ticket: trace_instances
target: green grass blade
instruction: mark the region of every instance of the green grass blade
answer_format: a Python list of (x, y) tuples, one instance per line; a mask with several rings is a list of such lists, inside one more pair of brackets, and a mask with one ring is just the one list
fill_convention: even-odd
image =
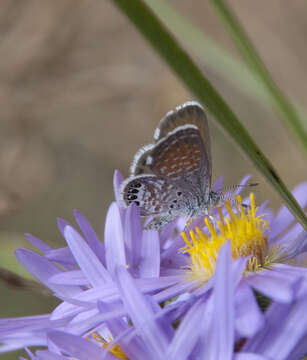
[(141, 0), (112, 0), (129, 19), (157, 52), (161, 56), (187, 87), (213, 115), (217, 121), (237, 143), (271, 184), (283, 199), (289, 209), (303, 226), (307, 231), (307, 221), (306, 216), (269, 161), (241, 124), (231, 109), (202, 73), (185, 51), (180, 46), (176, 40), (162, 24), (147, 5)]
[(267, 93), (270, 98), (272, 104), (281, 116), (287, 128), (295, 135), (303, 149), (307, 152), (307, 135), (304, 128), (301, 124), (299, 116), (291, 102), (283, 92), (277, 85), (272, 78), (270, 74), (244, 30), (241, 26), (238, 20), (224, 0), (211, 0), (212, 3), (222, 19), (225, 25), (235, 42), (240, 51), (242, 56), (251, 70), (262, 84)]
[[(230, 83), (246, 95), (264, 105), (271, 107), (270, 97), (265, 89), (263, 84), (255, 74), (247, 67), (245, 62), (239, 60), (233, 56), (226, 50), (220, 46), (206, 34), (189, 21), (186, 17), (182, 16), (174, 7), (164, 0), (144, 0), (166, 25), (187, 49), (220, 75), (221, 75)], [(304, 129), (305, 135), (307, 132), (307, 116), (306, 112), (300, 104), (295, 103), (295, 107), (296, 111), (299, 115), (300, 126)]]

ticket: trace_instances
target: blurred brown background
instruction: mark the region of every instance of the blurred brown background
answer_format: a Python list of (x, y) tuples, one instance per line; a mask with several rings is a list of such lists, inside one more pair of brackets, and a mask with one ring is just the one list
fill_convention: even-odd
[[(24, 245), (23, 232), (31, 232), (57, 247), (61, 242), (56, 226), (56, 216), (72, 221), (72, 209), (77, 208), (86, 214), (102, 239), (106, 210), (113, 199), (112, 178), (114, 169), (120, 169), (127, 177), (129, 165), (135, 152), (140, 146), (150, 142), (157, 123), (168, 110), (192, 97), (122, 14), (107, 0), (61, 0), (37, 1), (1, 0), (0, 7), (0, 207), (1, 266), (13, 266), (13, 249)], [(288, 2), (282, 0), (258, 1), (232, 0), (231, 4), (279, 85), (296, 101), (307, 109), (306, 65), (307, 3), (300, 0)], [(222, 93), (274, 165), (290, 188), (306, 179), (306, 163), (302, 153), (274, 114), (236, 88), (219, 73), (198, 59), (207, 76)], [(256, 190), (258, 201), (269, 199), (275, 208), (280, 205), (279, 200), (248, 160), (216, 125), (210, 117), (214, 179), (223, 173), (227, 184), (236, 184), (247, 173), (252, 173), (260, 185)], [(199, 0), (191, 2), (184, 0), (171, 0), (170, 4), (239, 60), (237, 52), (221, 23), (207, 1)], [(56, 302), (36, 294), (9, 289), (0, 283), (0, 317), (19, 316), (50, 311)], [(4, 359), (15, 359), (16, 354), (0, 356)]]

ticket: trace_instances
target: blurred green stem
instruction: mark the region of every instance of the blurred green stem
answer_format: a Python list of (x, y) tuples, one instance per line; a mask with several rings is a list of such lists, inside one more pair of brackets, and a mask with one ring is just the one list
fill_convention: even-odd
[(273, 186), (283, 199), (290, 210), (307, 231), (307, 220), (304, 213), (275, 170), (269, 161), (258, 147), (227, 104), (203, 74), (184, 50), (180, 47), (178, 43), (158, 19), (150, 9), (142, 0), (112, 0), (130, 20), (158, 53), (183, 82), (188, 89), (202, 102), (215, 117), (218, 122), (231, 136), (239, 145), (256, 166)]
[(304, 150), (307, 152), (307, 136), (304, 128), (301, 124), (299, 116), (291, 102), (274, 81), (270, 75), (270, 74), (244, 30), (241, 26), (238, 20), (224, 0), (211, 0), (212, 3), (217, 11), (220, 15), (224, 23), (240, 51), (242, 56), (252, 72), (256, 75), (266, 91), (274, 107), (280, 114), (287, 128), (291, 130), (299, 141)]
[(5, 268), (1, 267), (0, 268), (0, 282), (6, 283), (5, 284), (9, 287), (14, 288), (18, 290), (30, 291), (35, 292), (41, 294), (45, 296), (51, 296), (52, 294), (50, 290), (43, 285), (39, 283), (36, 281), (25, 278)]
[[(238, 60), (227, 51), (221, 47), (205, 33), (199, 29), (184, 17), (172, 6), (166, 0), (144, 0), (168, 27), (184, 45), (188, 49), (205, 63), (212, 69), (222, 76), (234, 86), (240, 90), (246, 95), (271, 109), (271, 102), (270, 97), (263, 84), (256, 75), (247, 67), (245, 62)], [(299, 115), (300, 125), (307, 134), (307, 117), (306, 112), (301, 105), (295, 103), (295, 110)]]

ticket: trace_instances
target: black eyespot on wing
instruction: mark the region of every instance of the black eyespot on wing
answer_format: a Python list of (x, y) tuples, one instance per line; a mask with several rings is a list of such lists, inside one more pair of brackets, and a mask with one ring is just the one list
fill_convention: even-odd
[(136, 200), (137, 198), (137, 196), (135, 195), (129, 195), (127, 196), (128, 200)]
[(128, 192), (131, 193), (136, 194), (140, 191), (136, 189), (132, 189)]
[(140, 206), (140, 202), (138, 201), (133, 202), (137, 205), (135, 206)]
[(181, 196), (182, 194), (182, 192), (178, 191), (177, 194), (177, 196)]

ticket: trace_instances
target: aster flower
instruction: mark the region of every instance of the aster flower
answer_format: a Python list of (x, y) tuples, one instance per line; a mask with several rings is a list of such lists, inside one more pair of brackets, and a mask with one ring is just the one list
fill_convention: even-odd
[[(205, 222), (206, 227), (196, 227), (187, 234), (183, 231), (182, 236), (186, 244), (182, 249), (186, 260), (185, 272), (183, 276), (183, 282), (172, 287), (159, 293), (162, 298), (164, 293), (170, 296), (176, 296), (185, 291), (193, 294), (194, 298), (190, 300), (190, 305), (198, 298), (206, 294), (211, 289), (221, 246), (230, 238), (233, 260), (243, 257), (248, 259), (244, 273), (236, 290), (235, 302), (238, 309), (235, 322), (237, 332), (243, 336), (249, 337), (255, 334), (263, 325), (265, 320), (263, 314), (259, 309), (255, 299), (254, 290), (281, 304), (289, 304), (306, 294), (307, 286), (306, 278), (307, 272), (306, 268), (294, 266), (288, 263), (293, 258), (307, 250), (307, 234), (299, 224), (292, 224), (294, 219), (284, 206), (275, 217), (265, 204), (256, 209), (254, 195), (250, 194), (250, 208), (243, 207), (241, 198), (237, 197), (237, 202), (233, 209), (228, 201), (224, 209), (219, 209), (216, 224), (212, 224), (206, 217)], [(307, 184), (303, 183), (295, 189), (294, 195), (303, 208), (307, 203)]]
[[(114, 319), (128, 317), (137, 323), (132, 314), (133, 310), (137, 315), (138, 307), (132, 308), (133, 300), (127, 303), (132, 287), (126, 294), (124, 284), (129, 283), (129, 276), (134, 278), (133, 285), (138, 293), (148, 301), (154, 309), (154, 317), (164, 321), (164, 327), (169, 329), (164, 333), (156, 326), (147, 332), (147, 338), (140, 339), (147, 345), (138, 345), (143, 349), (139, 358), (147, 354), (153, 355), (157, 345), (151, 344), (150, 335), (158, 336), (163, 334), (165, 344), (169, 344), (171, 339), (175, 338), (171, 331), (171, 324), (183, 316), (194, 314), (198, 305), (202, 312), (211, 296), (216, 276), (215, 269), (219, 251), (224, 243), (220, 238), (215, 258), (211, 258), (211, 276), (193, 276), (193, 262), (198, 257), (181, 250), (185, 244), (183, 238), (187, 238), (190, 246), (196, 244), (195, 249), (200, 247), (196, 240), (206, 236), (206, 242), (210, 241), (210, 235), (218, 237), (218, 232), (208, 223), (209, 229), (203, 228), (191, 230), (190, 240), (184, 235), (175, 235), (186, 225), (179, 219), (166, 226), (159, 235), (156, 231), (143, 231), (137, 207), (133, 206), (123, 210), (116, 202), (110, 206), (106, 221), (104, 243), (100, 242), (96, 234), (84, 216), (79, 212), (75, 211), (75, 218), (83, 235), (61, 218), (58, 222), (59, 228), (68, 246), (60, 249), (53, 249), (31, 235), (26, 236), (43, 254), (20, 248), (16, 253), (17, 258), (26, 269), (53, 291), (62, 302), (51, 314), (24, 318), (0, 319), (0, 340), (4, 345), (0, 348), (2, 352), (23, 347), (37, 345), (47, 346), (51, 329), (76, 337), (95, 336), (102, 341), (109, 342), (108, 337), (101, 333), (101, 329), (111, 329), (115, 324)], [(264, 291), (274, 280), (276, 287), (281, 285), (285, 287), (273, 298), (282, 303), (290, 303), (295, 298), (304, 293), (301, 283), (304, 278), (304, 269), (273, 262), (269, 269), (256, 267), (257, 273), (251, 274), (247, 271), (252, 263), (253, 253), (238, 253), (236, 257), (249, 256), (246, 269), (247, 276), (239, 277), (235, 300), (235, 328), (237, 333), (249, 339), (264, 325), (264, 318), (253, 295), (252, 288), (257, 289), (270, 297), (270, 290)], [(249, 218), (258, 224), (258, 231), (268, 239), (262, 244), (283, 244), (282, 258), (287, 260), (305, 249), (301, 238), (286, 246), (281, 239), (294, 234), (293, 229), (286, 233), (279, 223), (279, 218), (283, 219), (282, 224), (293, 221), (283, 209), (276, 217), (268, 216), (259, 221), (254, 219), (266, 209), (264, 205), (259, 208), (257, 214), (252, 201)], [(122, 321), (119, 330), (113, 329), (112, 336), (128, 355), (129, 351), (121, 341), (123, 332), (131, 332), (131, 327)], [(117, 171), (114, 178), (116, 199), (122, 177)], [(274, 238), (269, 236), (264, 220), (276, 233)], [(162, 310), (158, 304), (174, 298), (179, 295), (178, 300), (169, 302)], [(234, 212), (229, 223), (234, 233), (236, 221)], [(306, 202), (306, 184), (299, 199)], [(220, 211), (226, 223), (226, 209)], [(295, 225), (296, 235), (301, 234), (299, 226)], [(276, 231), (276, 227), (284, 231), (281, 235)], [(121, 276), (126, 276), (125, 281), (121, 282)], [(258, 245), (256, 255), (260, 255)]]
[[(213, 283), (211, 296), (202, 297), (197, 300), (183, 319), (174, 338), (180, 338), (182, 342), (189, 341), (188, 335), (180, 337), (179, 332), (188, 329), (192, 342), (188, 345), (192, 348), (191, 359), (224, 360), (266, 360), (270, 359), (287, 360), (299, 360), (307, 351), (307, 342), (305, 341), (307, 333), (307, 318), (300, 319), (303, 315), (307, 300), (305, 296), (290, 304), (272, 303), (266, 312), (264, 324), (260, 331), (248, 337), (242, 336), (237, 330), (237, 321), (240, 310), (237, 306), (236, 296), (239, 283), (248, 262), (248, 258), (239, 258), (233, 262), (230, 240), (221, 246)], [(185, 359), (187, 346), (183, 348), (180, 342), (175, 356), (167, 356), (168, 359)], [(202, 307), (202, 302), (207, 304)], [(173, 348), (171, 344), (169, 349)]]
[[(288, 266), (286, 262), (307, 250), (306, 240), (307, 234), (299, 224), (295, 224), (292, 228), (287, 229), (293, 220), (293, 216), (283, 207), (275, 217), (270, 214), (265, 218), (265, 204), (258, 209), (256, 208), (254, 195), (250, 193), (250, 206), (247, 210), (243, 207), (241, 199), (238, 195), (234, 210), (230, 205), (229, 201), (225, 206), (227, 216), (219, 209), (219, 218), (217, 218), (215, 227), (206, 217), (205, 221), (206, 228), (202, 230), (197, 227), (189, 232), (189, 238), (185, 232), (181, 233), (187, 246), (182, 250), (189, 255), (188, 273), (192, 279), (205, 282), (211, 277), (215, 270), (216, 262), (220, 246), (229, 239), (231, 240), (233, 258), (244, 257), (249, 257), (246, 270), (246, 278), (248, 283), (254, 283), (256, 288), (270, 297), (274, 296), (275, 300), (286, 301), (290, 295), (289, 290), (296, 273), (298, 277), (304, 278), (306, 274), (305, 270), (292, 266)], [(293, 193), (304, 206), (307, 201), (307, 184), (302, 184)], [(276, 286), (284, 281), (284, 286), (276, 293)]]
[[(79, 335), (87, 333), (90, 329), (102, 325), (118, 311), (124, 311), (104, 306), (110, 310), (101, 313), (98, 307), (98, 303), (116, 304), (120, 299), (120, 294), (115, 280), (116, 276), (115, 271), (116, 267), (125, 267), (136, 278), (139, 291), (146, 294), (151, 294), (175, 284), (180, 281), (180, 276), (175, 274), (160, 275), (160, 239), (157, 231), (143, 231), (141, 222), (137, 207), (133, 206), (127, 209), (120, 208), (117, 203), (112, 203), (106, 218), (104, 242), (100, 241), (95, 232), (85, 217), (78, 211), (74, 211), (75, 219), (83, 235), (70, 224), (62, 219), (58, 219), (58, 228), (69, 246), (58, 249), (53, 249), (34, 236), (27, 234), (27, 238), (43, 255), (27, 249), (18, 249), (15, 254), (19, 262), (34, 276), (51, 290), (62, 302), (51, 314), (22, 318), (0, 319), (0, 340), (3, 345), (0, 349), (3, 352), (34, 345), (46, 345), (46, 329), (68, 329), (71, 334)], [(120, 174), (116, 172), (114, 178), (115, 188), (119, 189), (117, 185), (122, 180)]]
[[(293, 329), (293, 322), (301, 316), (304, 310), (305, 300), (290, 304), (272, 304), (265, 315), (266, 323), (262, 330), (247, 340), (237, 335), (235, 329), (235, 322), (237, 310), (235, 300), (236, 289), (246, 266), (247, 259), (239, 258), (234, 262), (231, 257), (231, 246), (229, 241), (221, 247), (214, 280), (211, 296), (201, 297), (190, 308), (175, 331), (172, 325), (169, 310), (160, 308), (153, 298), (139, 291), (137, 282), (124, 267), (116, 267), (115, 272), (115, 277), (127, 317), (123, 318), (117, 314), (102, 327), (82, 336), (73, 334), (64, 329), (45, 331), (48, 347), (44, 350), (39, 350), (34, 354), (27, 349), (28, 356), (35, 360), (84, 359), (121, 359), (178, 360), (210, 359), (215, 360), (266, 360), (270, 359), (289, 360), (295, 360), (307, 351), (307, 343), (301, 341), (307, 334), (306, 320), (300, 321), (300, 325)], [(106, 304), (99, 303), (99, 307), (104, 313)], [(283, 318), (283, 323), (276, 321), (281, 314)], [(133, 328), (126, 319), (131, 319)]]
[[(205, 295), (212, 287), (217, 260), (221, 246), (229, 239), (231, 240), (232, 256), (234, 260), (240, 257), (248, 258), (245, 271), (236, 290), (236, 306), (239, 310), (236, 315), (236, 329), (243, 336), (249, 337), (256, 333), (263, 325), (265, 319), (256, 302), (254, 290), (279, 303), (288, 304), (296, 300), (306, 293), (307, 287), (306, 277), (307, 273), (305, 268), (294, 266), (289, 262), (297, 256), (307, 250), (307, 234), (299, 224), (293, 224), (294, 218), (285, 207), (282, 207), (275, 217), (266, 202), (256, 209), (254, 194), (243, 202), (251, 204), (249, 208), (243, 207), (241, 198), (239, 196), (233, 207), (229, 203), (222, 209), (217, 210), (218, 214), (214, 225), (206, 217), (204, 226), (195, 226), (194, 222), (190, 227), (189, 235), (186, 231), (170, 243), (165, 244), (161, 251), (161, 274), (181, 274), (182, 281), (156, 294), (156, 298), (163, 301), (179, 296), (179, 300), (182, 301), (182, 295), (187, 308), (193, 305), (198, 298)], [(307, 205), (307, 184), (303, 183), (292, 192), (302, 207)], [(172, 302), (166, 306), (174, 307), (177, 302)], [(200, 224), (199, 218), (195, 223)]]

